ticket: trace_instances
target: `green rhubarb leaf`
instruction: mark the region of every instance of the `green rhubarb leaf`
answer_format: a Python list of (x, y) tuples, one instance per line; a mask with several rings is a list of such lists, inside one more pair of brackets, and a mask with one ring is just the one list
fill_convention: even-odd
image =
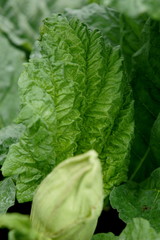
[(160, 172), (160, 168), (157, 168), (151, 175), (148, 179), (143, 182), (139, 184), (134, 182), (129, 182), (126, 184), (120, 186), (113, 189), (110, 195), (110, 199), (112, 207), (117, 209), (119, 211), (119, 215), (121, 219), (127, 223), (131, 221), (131, 219), (137, 217), (141, 217), (146, 219), (150, 222), (151, 226), (157, 230), (159, 233), (160, 225)]
[(0, 204), (0, 214), (2, 214), (6, 213), (9, 207), (13, 206), (15, 202), (16, 188), (14, 183), (11, 178), (7, 178), (2, 181), (0, 181), (0, 201), (1, 199)]
[(0, 63), (1, 61), (0, 68), (0, 127), (6, 126), (12, 122), (16, 116), (18, 112), (19, 108), (18, 86), (17, 82), (20, 74), (22, 70), (22, 63), (23, 63), (25, 59), (25, 54), (20, 51), (12, 46), (7, 39), (1, 33), (0, 35)]
[(159, 0), (153, 0), (155, 1), (149, 0), (111, 0), (101, 0), (101, 3), (108, 6), (108, 5), (129, 16), (134, 17), (144, 13), (146, 13), (154, 19), (159, 20), (160, 20), (160, 4)]
[[(8, 156), (3, 165), (2, 170), (4, 176), (9, 176), (18, 175), (16, 184), (18, 201), (22, 202), (31, 200), (34, 192), (37, 186), (42, 180), (58, 163), (71, 156), (93, 149), (97, 151), (102, 162), (103, 168), (105, 195), (108, 195), (112, 187), (127, 179), (127, 173), (129, 158), (130, 145), (133, 134), (133, 102), (129, 85), (128, 80), (123, 73), (123, 65), (119, 47), (112, 47), (105, 44), (100, 32), (96, 30), (91, 30), (77, 19), (72, 19), (59, 15), (55, 15), (45, 20), (41, 29), (41, 35), (40, 40), (36, 43), (36, 48), (29, 63), (25, 64), (25, 69), (20, 78), (19, 82), (21, 105), (22, 106), (17, 121), (25, 125), (26, 129), (18, 143), (11, 146)], [(107, 161), (107, 168), (104, 167)], [(109, 179), (109, 183), (105, 182)]]
[(68, 17), (72, 17), (74, 16), (76, 17), (86, 24), (92, 29), (96, 29), (100, 30), (103, 36), (107, 43), (109, 42), (114, 45), (119, 45), (120, 41), (120, 27), (119, 14), (114, 10), (110, 8), (105, 8), (97, 4), (92, 3), (79, 9), (71, 9), (67, 8), (65, 12), (65, 13)]

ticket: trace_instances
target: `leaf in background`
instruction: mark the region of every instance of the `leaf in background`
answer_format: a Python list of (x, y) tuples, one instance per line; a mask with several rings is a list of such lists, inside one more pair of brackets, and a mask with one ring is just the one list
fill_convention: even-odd
[(17, 142), (22, 134), (25, 128), (22, 124), (16, 125), (18, 124), (12, 124), (6, 127), (1, 129), (0, 132), (0, 165), (2, 165), (8, 153), (9, 149), (9, 148), (12, 144)]
[(22, 63), (24, 62), (25, 58), (25, 57), (24, 53), (13, 47), (9, 42), (4, 36), (0, 34), (0, 63), (1, 61), (0, 68), (0, 123), (1, 127), (5, 126), (9, 124), (13, 121), (17, 114), (19, 109), (18, 84), (17, 83), (20, 74), (22, 70)]
[(111, 0), (101, 0), (101, 3), (107, 6), (110, 6), (117, 9), (118, 11), (127, 15), (131, 17), (135, 17), (141, 14), (146, 13), (154, 19), (159, 20), (160, 20), (160, 1), (158, 0), (153, 0), (155, 1), (149, 0)]
[(137, 217), (141, 217), (146, 219), (150, 222), (151, 226), (155, 228), (157, 232), (160, 232), (160, 168), (158, 168), (151, 174), (150, 178), (139, 184), (133, 182), (129, 182), (126, 184), (120, 186), (113, 189), (110, 195), (110, 199), (112, 207), (117, 209), (119, 211), (119, 215), (121, 219), (127, 223), (131, 221), (131, 219)]
[[(105, 45), (102, 37), (99, 31), (92, 31), (75, 19), (68, 19), (62, 16), (54, 15), (50, 18), (46, 19), (41, 30), (41, 39), (33, 56), (29, 63), (25, 65), (25, 69), (21, 76), (19, 83), (22, 108), (18, 118), (19, 123), (25, 124), (27, 128), (19, 143), (12, 145), (6, 160), (1, 170), (5, 176), (19, 175), (17, 182), (17, 195), (18, 201), (22, 202), (31, 200), (35, 189), (42, 180), (52, 169), (57, 164), (67, 158), (94, 148), (99, 154), (100, 159), (105, 164), (107, 158), (110, 163), (105, 174), (106, 168), (103, 169), (104, 177), (104, 181), (109, 178), (111, 183), (105, 184), (105, 192), (107, 196), (114, 185), (126, 180), (128, 165), (130, 146), (133, 133), (133, 102), (127, 80), (123, 75), (122, 68), (122, 61), (118, 47), (114, 48)], [(116, 148), (116, 158), (114, 148)], [(121, 145), (117, 146), (121, 141)], [(107, 149), (109, 152), (107, 156)]]
[(159, 240), (160, 238), (160, 234), (155, 231), (150, 225), (148, 221), (142, 218), (133, 218), (127, 225), (118, 238), (118, 236), (115, 236), (111, 233), (109, 233), (97, 234), (93, 236), (92, 240)]
[(127, 225), (123, 232), (121, 233), (119, 238), (117, 239), (120, 240), (159, 240), (160, 238), (160, 234), (158, 233), (152, 228), (147, 220), (140, 218), (135, 218), (129, 223)]
[(12, 43), (19, 46), (22, 46), (25, 50), (30, 52), (32, 49), (33, 44), (36, 38), (38, 33), (39, 27), (43, 18), (50, 14), (50, 12), (47, 6), (46, 1), (42, 0), (41, 1), (37, 0), (24, 0), (20, 1), (16, 0), (7, 0), (0, 4), (0, 30), (5, 33)]
[(151, 134), (151, 141), (150, 143), (151, 149), (154, 155), (158, 162), (160, 162), (160, 114), (159, 114), (155, 122), (154, 123)]
[(134, 54), (133, 59), (132, 88), (133, 86), (133, 96), (135, 100), (135, 137), (132, 150), (132, 154), (130, 168), (130, 172), (131, 178), (136, 180), (141, 181), (148, 177), (151, 172), (160, 165), (160, 159), (156, 159), (150, 150), (150, 144), (151, 130), (154, 123), (159, 113), (160, 109), (160, 72), (159, 67), (160, 51), (159, 46), (160, 36), (159, 31), (160, 23), (158, 22), (148, 20), (144, 26), (141, 37), (142, 37), (143, 43), (142, 47)]
[(97, 4), (90, 4), (86, 6), (85, 6), (80, 9), (71, 9), (67, 8), (65, 12), (65, 14), (69, 17), (76, 17), (86, 24), (92, 29), (96, 29), (100, 30), (103, 36), (107, 43), (109, 42), (113, 45), (119, 45), (120, 41), (120, 31), (119, 14), (114, 10), (110, 8), (105, 8)]
[[(56, 12), (63, 12), (65, 8), (70, 8), (74, 9), (74, 8), (78, 9), (76, 8), (80, 8), (85, 5), (86, 5), (88, 0), (73, 0), (75, 1), (71, 0), (56, 0), (54, 4), (54, 6), (53, 11)], [(52, 1), (54, 0), (46, 0), (49, 2), (52, 4), (53, 4)]]
[(137, 18), (133, 18), (135, 19), (122, 15), (120, 15), (120, 34), (121, 38), (120, 43), (122, 51), (124, 58), (125, 61), (124, 62), (127, 72), (128, 75), (130, 79), (132, 78), (133, 68), (132, 63), (133, 65), (133, 57), (136, 52), (141, 48), (144, 43), (144, 37), (143, 32), (144, 26), (147, 20), (146, 16)]
[[(0, 215), (0, 228), (7, 228), (11, 230), (13, 230), (9, 232), (8, 239), (11, 240), (36, 240), (43, 239), (45, 238), (40, 238), (43, 236), (41, 236), (36, 232), (32, 229), (29, 217), (28, 215), (24, 215), (17, 213), (8, 213), (6, 214)], [(52, 240), (50, 239), (46, 238), (44, 239), (47, 240)]]
[(34, 41), (37, 39), (40, 25), (41, 25), (43, 19), (49, 15), (54, 12), (63, 12), (65, 7), (69, 7), (74, 8), (82, 6), (85, 2), (85, 0), (73, 0), (75, 1), (69, 0), (40, 0), (42, 1), (36, 0), (7, 0), (0, 3), (0, 30), (7, 35), (8, 39), (15, 45), (20, 46), (29, 54), (33, 47)]
[(6, 213), (9, 207), (13, 206), (15, 202), (16, 188), (14, 184), (14, 183), (11, 178), (7, 178), (2, 181), (0, 181), (0, 214), (2, 214)]

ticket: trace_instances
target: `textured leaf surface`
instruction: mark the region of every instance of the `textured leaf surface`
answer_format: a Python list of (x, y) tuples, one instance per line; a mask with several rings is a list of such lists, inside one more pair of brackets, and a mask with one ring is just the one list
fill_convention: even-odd
[(41, 181), (52, 169), (55, 165), (67, 158), (79, 153), (83, 153), (90, 149), (95, 149), (104, 163), (108, 157), (110, 162), (107, 166), (107, 173), (105, 173), (106, 169), (104, 169), (104, 181), (109, 179), (110, 183), (105, 185), (105, 190), (106, 196), (114, 185), (126, 180), (127, 176), (128, 162), (128, 155), (130, 148), (130, 143), (133, 133), (133, 103), (130, 93), (130, 89), (127, 83), (127, 79), (123, 76), (122, 67), (122, 61), (118, 47), (114, 48), (105, 45), (102, 37), (99, 31), (92, 31), (75, 19), (68, 19), (62, 16), (57, 15), (53, 15), (53, 17), (46, 19), (41, 30), (41, 39), (38, 43), (32, 58), (29, 63), (25, 65), (25, 70), (21, 75), (19, 83), (22, 108), (18, 118), (18, 122), (25, 124), (27, 128), (23, 136), (17, 144), (11, 146), (8, 156), (2, 168), (3, 174), (7, 176), (18, 174), (17, 187), (17, 196), (19, 201), (27, 201), (32, 199), (32, 195), (36, 187)]
[(15, 202), (16, 188), (11, 178), (7, 178), (2, 181), (0, 181), (0, 214), (2, 214), (6, 213), (9, 207), (13, 206)]
[(20, 74), (22, 70), (22, 64), (25, 59), (25, 57), (24, 53), (14, 48), (4, 36), (0, 34), (0, 63), (1, 61), (0, 68), (0, 127), (6, 126), (7, 125), (11, 123), (16, 116), (19, 109), (18, 84), (17, 83)]
[(71, 9), (67, 8), (65, 12), (66, 15), (70, 17), (73, 16), (77, 17), (79, 19), (86, 24), (92, 29), (96, 29), (100, 30), (103, 36), (107, 43), (109, 42), (114, 45), (119, 45), (120, 41), (120, 27), (119, 14), (114, 10), (110, 8), (105, 8), (97, 4), (90, 4), (88, 5), (83, 7), (79, 9)]
[[(148, 177), (152, 170), (159, 166), (159, 156), (151, 153), (149, 144), (150, 142), (150, 133), (155, 120), (159, 112), (160, 99), (159, 96), (159, 52), (158, 44), (159, 40), (159, 22), (150, 21), (145, 15), (135, 19), (122, 15), (119, 20), (119, 16), (116, 12), (109, 8), (105, 9), (96, 4), (91, 4), (81, 9), (75, 10), (67, 10), (68, 15), (77, 15), (80, 20), (88, 24), (91, 27), (100, 29), (106, 41), (110, 41), (113, 44), (120, 44), (124, 57), (124, 63), (127, 75), (132, 84), (134, 100), (135, 100), (135, 136), (132, 149), (131, 160), (129, 175), (133, 178), (140, 181)], [(112, 33), (116, 33), (115, 38), (113, 37)], [(118, 36), (121, 35), (121, 41)]]
[(0, 166), (3, 163), (8, 153), (9, 149), (10, 146), (14, 143), (18, 142), (18, 141), (24, 130), (24, 126), (20, 124), (19, 125), (13, 124), (10, 125), (6, 127), (1, 129), (0, 132)]
[(146, 180), (140, 184), (139, 184), (132, 182), (123, 185), (113, 189), (110, 195), (111, 204), (113, 208), (115, 208), (119, 211), (119, 215), (122, 220), (128, 223), (133, 218), (138, 217), (142, 217), (148, 220), (152, 226), (153, 227), (159, 232), (160, 226), (160, 172), (160, 168), (157, 168), (152, 174), (149, 179)]
[(132, 17), (134, 17), (141, 14), (146, 13), (153, 18), (159, 20), (160, 18), (160, 4), (159, 0), (153, 0), (155, 1), (149, 0), (118, 0), (120, 1), (114, 0), (102, 0), (102, 3), (108, 6), (114, 7), (119, 11), (123, 13)]

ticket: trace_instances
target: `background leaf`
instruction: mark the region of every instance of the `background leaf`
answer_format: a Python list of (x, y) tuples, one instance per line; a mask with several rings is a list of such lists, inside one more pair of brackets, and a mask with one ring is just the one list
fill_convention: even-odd
[(112, 0), (102, 0), (101, 3), (103, 3), (105, 5), (110, 6), (117, 9), (118, 11), (127, 15), (131, 17), (135, 17), (141, 14), (146, 13), (150, 16), (155, 19), (160, 20), (160, 4), (159, 0), (153, 0), (155, 1), (149, 0), (118, 0), (120, 1)]
[(155, 231), (150, 225), (148, 221), (142, 218), (134, 218), (134, 219), (130, 221), (120, 235), (121, 236), (115, 236), (111, 233), (107, 233), (97, 234), (93, 236), (92, 240), (116, 240), (114, 239), (121, 240), (140, 240), (138, 239), (145, 240), (159, 240), (160, 238), (160, 234)]
[(13, 206), (15, 202), (16, 188), (14, 184), (14, 183), (11, 178), (7, 178), (2, 181), (0, 181), (0, 214), (2, 214), (6, 213), (9, 207)]
[(24, 62), (25, 58), (25, 54), (19, 50), (13, 47), (5, 37), (1, 34), (0, 35), (0, 63), (1, 61), (0, 68), (0, 127), (6, 126), (12, 122), (15, 118), (18, 112), (19, 108), (18, 83), (17, 85), (17, 82), (20, 74), (22, 70), (22, 63)]
[(160, 114), (159, 114), (155, 122), (154, 123), (151, 134), (151, 139), (150, 143), (151, 149), (153, 153), (153, 154), (158, 162), (160, 161)]
[(160, 38), (159, 31), (159, 22), (152, 21), (148, 20), (144, 26), (141, 37), (142, 37), (143, 41), (142, 47), (133, 55), (132, 85), (133, 89), (133, 96), (135, 100), (135, 137), (133, 145), (132, 150), (130, 169), (131, 179), (134, 179), (140, 181), (144, 180), (155, 168), (159, 167), (160, 159), (156, 159), (150, 150), (150, 144), (151, 130), (154, 123), (159, 113), (160, 99), (160, 84), (159, 77), (160, 75), (158, 65), (160, 54), (158, 46), (159, 38)]
[(160, 225), (160, 207), (159, 209), (160, 203), (160, 168), (158, 168), (151, 174), (150, 178), (139, 184), (133, 182), (129, 182), (125, 184), (113, 189), (110, 195), (110, 199), (112, 207), (117, 209), (119, 213), (120, 218), (127, 223), (131, 221), (131, 219), (137, 217), (141, 217), (147, 219), (150, 223), (152, 227), (154, 227), (159, 233)]

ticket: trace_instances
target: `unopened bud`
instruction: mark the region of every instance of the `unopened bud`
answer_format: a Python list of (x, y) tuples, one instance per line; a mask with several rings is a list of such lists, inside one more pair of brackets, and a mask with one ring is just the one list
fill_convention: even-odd
[(32, 225), (34, 229), (40, 232), (45, 236), (55, 240), (90, 240), (96, 227), (98, 218), (102, 210), (103, 202), (103, 192), (102, 175), (100, 162), (95, 151), (92, 150), (86, 153), (66, 160), (61, 163), (42, 181), (35, 194), (32, 207), (31, 216)]

